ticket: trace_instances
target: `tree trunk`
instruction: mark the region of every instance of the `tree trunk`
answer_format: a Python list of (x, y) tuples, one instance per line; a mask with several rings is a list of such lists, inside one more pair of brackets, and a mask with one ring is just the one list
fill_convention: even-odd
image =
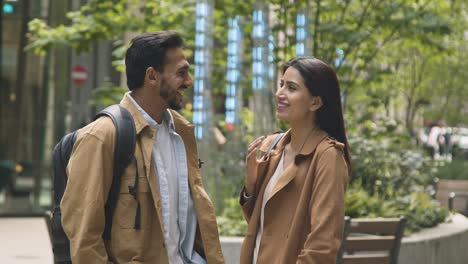
[[(418, 104), (417, 95), (417, 90), (423, 80), (424, 72), (426, 66), (428, 61), (428, 57), (415, 57), (412, 69), (412, 78), (411, 89), (408, 96), (407, 101), (407, 105), (405, 119), (407, 130), (410, 134), (413, 134), (414, 124), (413, 124), (416, 113), (418, 108), (419, 108)], [(419, 67), (417, 67), (417, 61), (423, 59)], [(419, 68), (419, 73), (418, 71)]]
[(318, 27), (320, 23), (321, 0), (316, 0), (316, 10), (314, 24), (313, 44), (313, 51), (312, 56), (317, 56), (318, 44)]
[(21, 26), (20, 39), (18, 49), (18, 57), (17, 72), (16, 76), (17, 80), (16, 85), (16, 90), (15, 94), (16, 98), (14, 110), (17, 117), (15, 126), (15, 130), (13, 130), (14, 136), (9, 138), (15, 138), (15, 156), (14, 154), (15, 161), (19, 161), (23, 158), (22, 155), (22, 141), (24, 125), (24, 119), (25, 111), (23, 111), (24, 91), (25, 87), (26, 59), (26, 54), (24, 51), (27, 41), (26, 35), (28, 27), (30, 8), (30, 0), (24, 0), (23, 5)]

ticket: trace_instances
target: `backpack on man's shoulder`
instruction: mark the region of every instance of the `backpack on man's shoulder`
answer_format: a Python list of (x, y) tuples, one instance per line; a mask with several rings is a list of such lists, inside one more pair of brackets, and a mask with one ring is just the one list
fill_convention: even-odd
[[(112, 219), (113, 213), (117, 200), (120, 188), (120, 179), (125, 169), (133, 159), (136, 140), (136, 134), (134, 122), (132, 117), (128, 110), (119, 105), (112, 105), (103, 110), (96, 115), (95, 120), (102, 116), (106, 116), (111, 118), (116, 128), (116, 142), (114, 154), (114, 159), (113, 178), (111, 188), (108, 199), (105, 206), (106, 223), (103, 235), (103, 240), (109, 240), (112, 226)], [(67, 181), (67, 177), (66, 170), (76, 138), (77, 131), (73, 131), (62, 138), (59, 143), (55, 146), (53, 153), (53, 178), (54, 206), (50, 223), (52, 236), (52, 241), (55, 263), (71, 263), (69, 241), (62, 228), (60, 203), (66, 187)]]

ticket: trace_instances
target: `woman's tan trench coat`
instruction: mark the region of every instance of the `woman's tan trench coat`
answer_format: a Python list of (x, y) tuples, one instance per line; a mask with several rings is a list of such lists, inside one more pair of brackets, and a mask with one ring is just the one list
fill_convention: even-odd
[[(344, 222), (344, 195), (348, 179), (348, 167), (343, 154), (344, 144), (331, 138), (323, 131), (318, 131), (308, 139), (300, 153), (296, 156), (294, 162), (284, 170), (283, 174), (271, 192), (264, 209), (264, 227), (261, 239), (257, 263), (262, 264), (288, 264), (297, 263), (320, 264), (334, 264), (336, 260), (336, 255), (341, 242)], [(241, 193), (241, 203), (244, 214), (248, 222), (248, 228), (241, 251), (240, 264), (252, 263), (255, 241), (259, 222), (264, 191), (280, 160), (283, 149), (290, 140), (289, 130), (278, 143), (267, 159), (259, 164), (257, 174), (258, 178), (252, 198), (246, 199)], [(276, 135), (271, 135), (262, 144), (260, 151), (264, 154)]]

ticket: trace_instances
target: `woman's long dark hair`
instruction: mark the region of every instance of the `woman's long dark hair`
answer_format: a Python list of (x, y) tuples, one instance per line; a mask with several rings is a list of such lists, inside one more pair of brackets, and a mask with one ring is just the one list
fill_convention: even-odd
[(349, 146), (345, 130), (344, 124), (339, 83), (336, 75), (333, 69), (323, 61), (312, 57), (295, 57), (284, 64), (283, 75), (290, 66), (298, 70), (304, 80), (305, 85), (312, 96), (319, 96), (321, 99), (323, 104), (317, 112), (318, 125), (328, 133), (332, 137), (345, 144), (344, 152), (345, 158), (350, 168), (351, 165), (349, 151)]

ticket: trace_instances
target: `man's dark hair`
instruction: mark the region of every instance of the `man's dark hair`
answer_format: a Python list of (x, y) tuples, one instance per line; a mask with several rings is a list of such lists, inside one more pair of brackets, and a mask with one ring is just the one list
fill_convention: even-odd
[(127, 85), (130, 90), (132, 90), (143, 86), (145, 73), (148, 67), (152, 67), (157, 71), (162, 72), (165, 64), (166, 56), (167, 51), (173, 48), (183, 47), (184, 43), (180, 35), (174, 31), (158, 31), (156, 32), (150, 32), (142, 34), (132, 39), (129, 47), (126, 52), (125, 61), (126, 69)]

